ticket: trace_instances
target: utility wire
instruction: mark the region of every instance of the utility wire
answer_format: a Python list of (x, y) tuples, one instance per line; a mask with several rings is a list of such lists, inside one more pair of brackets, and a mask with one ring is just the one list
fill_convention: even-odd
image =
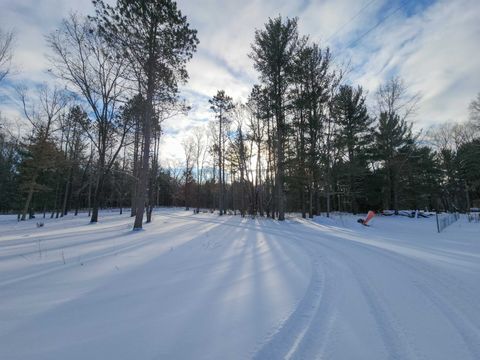
[(354, 20), (374, 2), (379, 1), (377, 0), (370, 0), (369, 2), (365, 4), (362, 8), (347, 21), (342, 25), (333, 33), (324, 41), (327, 42), (340, 32), (349, 24)]
[(369, 34), (374, 30), (379, 27), (382, 23), (395, 14), (399, 11), (407, 4), (408, 0), (405, 0), (401, 2), (401, 4), (396, 9), (388, 14), (384, 17), (371, 28), (365, 32), (360, 36), (354, 40), (349, 43), (346, 47), (347, 48), (353, 47), (357, 45), (363, 38)]

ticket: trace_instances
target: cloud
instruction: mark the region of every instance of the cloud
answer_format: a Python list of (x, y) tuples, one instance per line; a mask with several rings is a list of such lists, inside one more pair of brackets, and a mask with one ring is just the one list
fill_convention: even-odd
[[(352, 71), (349, 75), (349, 82), (362, 85), (370, 93), (370, 103), (377, 86), (393, 75), (400, 75), (412, 92), (422, 92), (423, 98), (416, 118), (417, 126), (424, 127), (436, 122), (465, 120), (468, 114), (468, 104), (480, 90), (480, 21), (480, 2), (476, 0), (423, 0), (403, 2), (399, 0), (239, 0), (233, 1), (211, 0), (178, 0), (178, 5), (193, 27), (197, 29), (200, 42), (197, 53), (188, 65), (190, 80), (182, 89), (183, 95), (193, 107), (188, 115), (169, 120), (164, 123), (163, 158), (182, 158), (181, 141), (192, 128), (213, 118), (207, 100), (221, 88), (236, 100), (245, 100), (258, 77), (248, 56), (255, 30), (263, 27), (268, 18), (279, 15), (292, 17), (299, 16), (299, 30), (322, 46), (330, 46), (337, 62), (351, 61)], [(15, 61), (21, 72), (11, 80), (18, 82), (27, 81), (32, 83), (51, 80), (45, 70), (49, 67), (44, 55), (48, 50), (43, 37), (57, 27), (61, 20), (71, 10), (86, 14), (92, 11), (90, 0), (41, 0), (0, 0), (0, 22), (4, 28), (17, 28), (17, 43)], [(6, 111), (3, 104), (3, 113), (12, 113), (12, 106)]]
[(419, 126), (428, 126), (434, 123), (449, 121), (461, 121), (467, 118), (468, 104), (480, 89), (480, 59), (476, 55), (480, 50), (478, 39), (480, 35), (480, 24), (477, 19), (480, 14), (480, 2), (473, 0), (445, 1), (441, 0), (433, 4), (420, 13), (410, 16), (402, 14), (392, 19), (374, 34), (365, 40), (365, 45), (352, 50), (352, 55), (358, 56), (360, 65), (354, 75), (354, 80), (374, 92), (378, 85), (390, 76), (395, 75), (402, 77), (412, 93), (419, 92), (422, 96), (416, 120)]
[(225, 90), (227, 94), (236, 98), (246, 98), (250, 90), (250, 81), (246, 78), (231, 70), (228, 65), (224, 64), (221, 60), (204, 54), (200, 52), (192, 60), (188, 66), (190, 77), (187, 87), (191, 91), (209, 98), (216, 94), (217, 90), (221, 89)]

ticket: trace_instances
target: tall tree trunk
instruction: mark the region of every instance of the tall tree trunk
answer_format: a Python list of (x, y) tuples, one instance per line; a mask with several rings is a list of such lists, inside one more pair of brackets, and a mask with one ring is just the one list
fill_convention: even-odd
[(467, 183), (465, 179), (464, 181), (464, 185), (466, 201), (466, 212), (469, 213), (470, 213), (470, 203), (469, 188)]
[[(91, 220), (90, 218), (90, 223), (97, 223), (98, 221), (99, 208), (101, 204), (101, 198), (103, 195), (103, 188), (105, 177), (105, 151), (103, 150), (99, 155), (98, 168), (98, 172), (95, 186), (93, 194), (92, 211)], [(106, 150), (106, 146), (102, 148)]]
[(67, 215), (67, 206), (68, 198), (70, 190), (70, 185), (72, 178), (72, 171), (71, 166), (69, 170), (69, 175), (66, 182), (65, 187), (63, 201), (61, 213), (61, 216)]
[(88, 217), (92, 216), (91, 215), (91, 197), (92, 191), (91, 176), (89, 176), (88, 185), (88, 194), (87, 201), (88, 213)]
[(218, 154), (219, 186), (219, 215), (223, 215), (224, 211), (224, 196), (223, 191), (224, 193), (223, 180), (222, 171), (223, 167), (222, 156), (222, 144), (223, 140), (222, 133), (222, 122), (223, 122), (221, 109), (220, 111), (219, 122), (219, 135)]
[(30, 184), (28, 192), (26, 201), (22, 212), (21, 219), (19, 220), (24, 221), (25, 221), (30, 205), (33, 195), (35, 182), (36, 176), (32, 179), (32, 180)]
[(351, 210), (354, 215), (357, 214), (358, 210), (358, 207), (356, 199), (355, 183), (354, 179), (354, 175), (350, 173), (350, 186), (351, 206)]
[(185, 181), (184, 194), (184, 201), (185, 209), (187, 212), (190, 208), (189, 207), (188, 196), (189, 198), (188, 192), (188, 188), (189, 172), (188, 165), (187, 165)]
[(143, 152), (142, 165), (139, 172), (139, 184), (136, 202), (136, 213), (133, 230), (137, 230), (142, 229), (143, 218), (145, 209), (145, 201), (147, 194), (147, 190), (149, 169), (150, 149), (153, 114), (154, 77), (151, 69), (148, 79), (147, 96), (145, 107), (145, 111), (143, 131)]
[(328, 188), (327, 187), (326, 196), (326, 203), (327, 207), (326, 209), (327, 213), (326, 216), (329, 217), (330, 215), (330, 209), (331, 211), (330, 206), (331, 206), (330, 203), (330, 192)]
[(394, 211), (395, 215), (398, 215), (398, 206), (397, 201), (396, 188), (395, 173), (390, 164), (388, 170), (390, 197), (390, 207), (392, 207)]
[(59, 184), (59, 179), (57, 179), (57, 181), (55, 191), (55, 195), (54, 206), (52, 210), (51, 217), (49, 218), (54, 218), (55, 214), (57, 214), (56, 218), (57, 217), (58, 219), (58, 202)]
[(137, 117), (135, 128), (134, 142), (133, 155), (133, 174), (131, 190), (131, 211), (130, 216), (133, 217), (136, 215), (136, 207), (135, 203), (137, 194), (138, 186), (138, 163), (139, 159), (138, 152), (140, 140), (139, 137), (140, 136), (139, 131), (139, 122)]
[(95, 187), (93, 194), (92, 208), (91, 213), (91, 217), (90, 222), (93, 223), (97, 223), (98, 221), (99, 208), (101, 204), (101, 198), (103, 191), (102, 191), (104, 179), (104, 175), (100, 174)]
[(225, 165), (225, 156), (223, 156), (222, 159), (222, 182), (223, 206), (223, 211), (224, 215), (226, 213), (227, 205), (227, 201), (226, 196), (227, 198), (226, 189), (226, 184)]
[(284, 128), (283, 120), (277, 125), (277, 169), (276, 178), (277, 200), (278, 216), (278, 220), (283, 221), (285, 218), (285, 209), (284, 184), (284, 151), (283, 147), (284, 131), (283, 126)]
[(300, 193), (301, 204), (301, 208), (302, 218), (306, 218), (306, 208), (305, 204), (306, 204), (305, 194), (305, 190), (303, 186), (301, 186)]

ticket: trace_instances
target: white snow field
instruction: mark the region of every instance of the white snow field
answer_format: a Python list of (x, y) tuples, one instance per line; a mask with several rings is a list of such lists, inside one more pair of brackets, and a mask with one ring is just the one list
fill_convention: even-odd
[(198, 215), (176, 209), (162, 209), (155, 214), (154, 221), (139, 232), (131, 232), (132, 219), (125, 215), (103, 212), (99, 224), (89, 225), (86, 214), (57, 220), (45, 220), (45, 227), (37, 228), (35, 220), (19, 223), (11, 216), (0, 217), (0, 360), (23, 359), (370, 359), (480, 359), (480, 226), (461, 219), (440, 234), (436, 233), (435, 219), (412, 219), (401, 217), (375, 217), (368, 228), (358, 224), (354, 216), (317, 217), (315, 221), (290, 218), (283, 223), (264, 219), (243, 219), (238, 216)]

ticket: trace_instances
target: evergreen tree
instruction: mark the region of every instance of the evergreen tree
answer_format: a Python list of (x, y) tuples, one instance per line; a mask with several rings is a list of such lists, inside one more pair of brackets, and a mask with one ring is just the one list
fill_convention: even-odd
[(51, 173), (61, 170), (64, 166), (63, 154), (57, 148), (55, 144), (50, 137), (46, 136), (46, 129), (42, 127), (29, 139), (30, 143), (25, 146), (25, 150), (22, 153), (22, 161), (19, 168), (20, 178), (20, 190), (26, 194), (24, 205), (21, 216), (21, 220), (26, 220), (26, 215), (30, 212), (34, 193), (51, 191), (53, 188), (52, 182), (48, 180)]
[(371, 147), (373, 139), (371, 126), (374, 120), (369, 117), (362, 88), (360, 86), (356, 89), (348, 85), (344, 85), (339, 88), (338, 93), (333, 100), (332, 114), (338, 126), (336, 137), (336, 146), (340, 148), (341, 155), (344, 159), (345, 163), (344, 169), (347, 180), (351, 202), (351, 209), (355, 214), (358, 210), (358, 198), (364, 191), (365, 179), (368, 172), (367, 165), (368, 153)]
[(276, 131), (275, 143), (276, 151), (276, 170), (275, 175), (276, 201), (279, 220), (284, 220), (285, 216), (285, 193), (284, 189), (285, 171), (285, 158), (287, 128), (286, 115), (286, 105), (288, 90), (291, 84), (293, 61), (301, 42), (299, 38), (297, 27), (297, 18), (283, 20), (280, 16), (273, 19), (269, 19), (265, 26), (265, 30), (255, 30), (255, 38), (250, 56), (254, 61), (254, 67), (259, 72), (267, 90), (271, 103), (272, 112), (275, 119)]
[(19, 202), (19, 195), (18, 184), (19, 180), (18, 171), (18, 167), (21, 160), (19, 152), (19, 145), (17, 141), (11, 138), (4, 132), (1, 123), (0, 125), (0, 195), (0, 212), (7, 212), (17, 207)]
[(303, 45), (298, 52), (294, 62), (293, 77), (294, 87), (291, 93), (295, 116), (294, 125), (297, 131), (298, 144), (297, 155), (295, 161), (299, 168), (299, 178), (296, 182), (300, 187), (301, 193), (302, 213), (305, 217), (305, 189), (308, 189), (308, 210), (310, 219), (320, 210), (314, 204), (314, 197), (318, 199), (318, 191), (320, 179), (320, 144), (323, 134), (322, 129), (324, 120), (330, 100), (331, 86), (335, 78), (335, 72), (331, 70), (331, 55), (329, 49), (323, 50), (317, 44)]
[(480, 198), (480, 139), (479, 139), (463, 144), (458, 150), (456, 158), (456, 163), (458, 167), (459, 177), (461, 178), (463, 187), (465, 192), (465, 208), (468, 212), (472, 204), (471, 201), (472, 196), (477, 199)]
[(441, 174), (440, 167), (436, 158), (434, 151), (430, 148), (426, 146), (419, 147), (414, 145), (413, 148), (404, 148), (407, 152), (405, 155), (408, 159), (402, 168), (398, 180), (399, 186), (398, 190), (401, 195), (400, 205), (406, 208), (419, 209), (432, 209), (437, 207), (436, 199), (440, 197)]
[(411, 132), (412, 125), (407, 123), (406, 120), (402, 119), (394, 113), (382, 112), (378, 120), (378, 129), (374, 132), (375, 140), (375, 151), (376, 159), (383, 163), (385, 176), (385, 185), (384, 190), (387, 194), (384, 205), (388, 208), (393, 208), (398, 214), (398, 177), (402, 166), (408, 159), (408, 153), (404, 156), (400, 156), (400, 151), (413, 144), (412, 131)]
[(209, 100), (211, 110), (213, 110), (218, 121), (218, 144), (216, 144), (218, 155), (219, 189), (219, 215), (225, 214), (225, 158), (224, 160), (225, 153), (226, 131), (226, 127), (228, 124), (229, 120), (228, 116), (234, 108), (234, 106), (232, 98), (225, 94), (225, 90), (219, 90), (216, 95)]

